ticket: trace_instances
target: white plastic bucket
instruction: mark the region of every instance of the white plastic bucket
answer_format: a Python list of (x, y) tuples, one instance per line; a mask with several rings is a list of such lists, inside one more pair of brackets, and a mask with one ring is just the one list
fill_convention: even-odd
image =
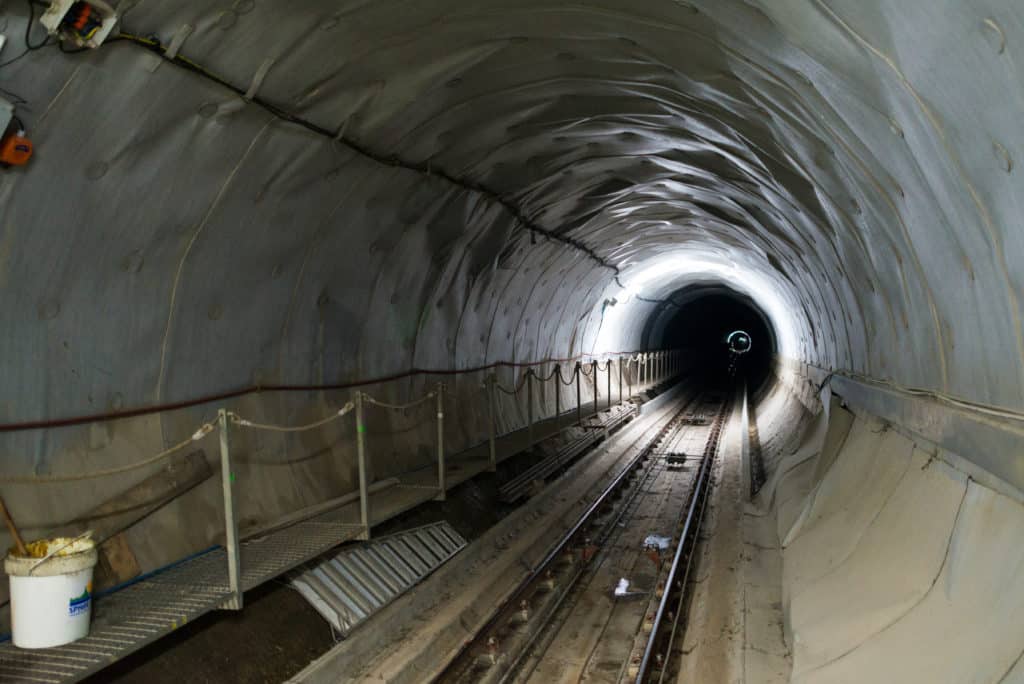
[(93, 570), (97, 562), (97, 552), (92, 541), (87, 539), (56, 539), (47, 541), (53, 549), (67, 543), (66, 548), (49, 558), (27, 558), (8, 554), (3, 564), (9, 577), (11, 601), (12, 640), (15, 646), (28, 649), (47, 648), (66, 644), (88, 635), (91, 615)]

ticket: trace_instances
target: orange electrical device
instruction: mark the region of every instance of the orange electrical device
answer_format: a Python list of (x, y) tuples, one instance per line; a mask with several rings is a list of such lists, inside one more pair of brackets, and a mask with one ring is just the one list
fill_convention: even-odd
[(8, 134), (0, 140), (0, 163), (11, 165), (20, 166), (26, 164), (32, 155), (33, 149), (32, 142), (24, 136), (22, 132)]

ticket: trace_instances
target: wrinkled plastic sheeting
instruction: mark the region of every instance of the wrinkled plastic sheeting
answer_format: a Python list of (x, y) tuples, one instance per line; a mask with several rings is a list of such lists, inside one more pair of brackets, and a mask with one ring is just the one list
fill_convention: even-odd
[[(781, 303), (791, 358), (1012, 408), (1024, 406), (1020, 297), (1024, 250), (1019, 161), (1024, 155), (1020, 59), (1024, 6), (1015, 1), (909, 3), (855, 0), (641, 2), (602, 0), (584, 5), (536, 0), (419, 3), (237, 2), (225, 7), (185, 0), (173, 3), (140, 2), (127, 10), (121, 27), (168, 42), (191, 26), (180, 53), (245, 91), (265, 71), (255, 95), (326, 130), (327, 136), (284, 121), (209, 80), (166, 63), (127, 40), (76, 55), (41, 49), (3, 68), (3, 87), (28, 102), (19, 109), (37, 148), (31, 165), (0, 175), (0, 303), (8, 333), (0, 337), (0, 412), (3, 422), (48, 419), (180, 401), (254, 385), (340, 382), (421, 367), (452, 367), (637, 347), (660, 298), (691, 284), (758, 276), (742, 293)], [(191, 434), (210, 406), (98, 426), (3, 435), (0, 448), (10, 471), (45, 473), (130, 462)], [(240, 510), (294, 508), (309, 491), (334, 495), (351, 477), (321, 464), (280, 481), (254, 472), (240, 498)], [(71, 495), (57, 488), (12, 495), (13, 504), (68, 519), (128, 484), (118, 477)], [(177, 514), (201, 516), (188, 545), (197, 547), (216, 534), (217, 492), (211, 485), (159, 524), (182, 535)], [(249, 414), (279, 422), (340, 398), (314, 394), (240, 400)], [(631, 298), (622, 286), (659, 258), (679, 259), (680, 268)], [(508, 207), (553, 234), (577, 241), (620, 270), (620, 276), (569, 244), (530, 232)], [(255, 453), (277, 454), (291, 442), (269, 438), (245, 444)], [(9, 37), (24, 33), (25, 8), (15, 5), (6, 20)], [(330, 453), (331, 434), (301, 449)], [(604, 303), (615, 297), (620, 311), (611, 325)]]
[[(138, 4), (126, 13), (124, 25), (168, 42), (186, 24), (194, 27), (181, 52), (244, 89), (270, 56), (274, 58), (257, 94), (388, 157), (422, 162), (495, 189), (550, 230), (573, 236), (625, 270), (674, 247), (696, 256), (713, 255), (767, 275), (801, 319), (799, 356), (1002, 405), (1021, 406), (1021, 335), (1017, 302), (1020, 212), (1011, 162), (1019, 148), (1020, 75), (1011, 61), (1024, 10), (1014, 2), (995, 3), (989, 14), (952, 0), (923, 7), (883, 2), (697, 3), (596, 2), (584, 7), (525, 1), (466, 5), (452, 0), (395, 12), (388, 1), (338, 10), (332, 3), (236, 3), (227, 10), (204, 3)], [(413, 359), (455, 363), (486, 347), (488, 358), (517, 355), (513, 339), (534, 354), (585, 347), (598, 322), (591, 314), (613, 275), (559, 242), (534, 245), (495, 202), (434, 177), (372, 161), (333, 141), (279, 121), (221, 88), (122, 41), (81, 57), (46, 50), (10, 66), (9, 86), (33, 105), (26, 115), (41, 153), (29, 169), (6, 178), (5, 308), (22, 323), (4, 342), (5, 376), (21, 391), (7, 406), (11, 419), (81, 413), (117, 394), (125, 405), (177, 399), (262, 379), (296, 382), (393, 369)], [(461, 334), (460, 321), (488, 300), (501, 317), (471, 317), (476, 332)], [(493, 266), (518, 274), (502, 284)]]

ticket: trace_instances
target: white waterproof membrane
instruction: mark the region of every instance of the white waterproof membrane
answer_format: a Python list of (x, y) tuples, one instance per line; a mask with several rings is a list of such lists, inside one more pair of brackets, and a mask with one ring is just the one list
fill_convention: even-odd
[[(1024, 241), (1020, 162), (1024, 157), (1024, 4), (1010, 0), (896, 0), (492, 1), (124, 1), (118, 28), (98, 50), (24, 49), (29, 2), (0, 1), (0, 86), (36, 147), (29, 165), (0, 170), (0, 421), (4, 426), (178, 404), (256, 386), (342, 383), (423, 368), (451, 369), (659, 347), (680, 293), (722, 287), (752, 301), (770, 321), (777, 353), (786, 359), (1015, 410), (1024, 407), (1021, 305)], [(192, 434), (218, 403), (117, 422), (5, 433), (1, 452), (12, 473), (44, 473), (136, 461)], [(245, 494), (264, 517), (346, 490), (352, 474), (309, 455), (350, 447), (326, 433), (316, 440), (255, 443), (253, 462), (290, 452), (301, 466), (255, 474)], [(348, 397), (305, 392), (240, 399), (248, 413), (282, 424), (323, 416)], [(66, 489), (24, 490), (44, 521), (66, 517), (126, 485), (114, 480), (81, 488), (71, 506)], [(482, 412), (475, 378), (462, 405)], [(295, 483), (273, 489), (283, 472), (297, 472)], [(198, 546), (211, 536), (200, 530), (186, 547)], [(462, 445), (484, 438), (466, 427)], [(207, 514), (217, 513), (216, 491), (210, 490)]]
[[(123, 39), (76, 55), (44, 48), (1, 68), (0, 79), (37, 147), (30, 166), (0, 173), (0, 295), (6, 333), (0, 339), (5, 421), (31, 420), (172, 401), (258, 382), (305, 383), (388, 373), (413, 365), (448, 367), (633, 348), (653, 305), (627, 295), (631, 286), (655, 300), (696, 281), (723, 281), (752, 296), (773, 319), (783, 356), (1008, 407), (1022, 406), (1021, 222), (1022, 5), (1014, 2), (799, 0), (772, 2), (390, 2), (140, 2), (121, 2), (121, 31), (155, 39), (198, 66), (192, 71), (162, 61), (143, 46)], [(2, 21), (9, 40), (0, 64), (21, 52), (26, 4), (7, 0)], [(315, 132), (247, 101), (200, 70), (320, 129)], [(615, 326), (599, 324), (607, 298), (618, 298)]]

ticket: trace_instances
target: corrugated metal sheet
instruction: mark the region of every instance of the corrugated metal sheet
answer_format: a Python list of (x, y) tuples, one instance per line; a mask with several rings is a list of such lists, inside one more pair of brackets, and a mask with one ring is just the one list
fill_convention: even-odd
[(466, 546), (466, 540), (447, 523), (443, 521), (349, 547), (334, 557), (312, 566), (291, 580), (292, 585), (342, 636), (347, 636), (353, 629), (435, 570)]

